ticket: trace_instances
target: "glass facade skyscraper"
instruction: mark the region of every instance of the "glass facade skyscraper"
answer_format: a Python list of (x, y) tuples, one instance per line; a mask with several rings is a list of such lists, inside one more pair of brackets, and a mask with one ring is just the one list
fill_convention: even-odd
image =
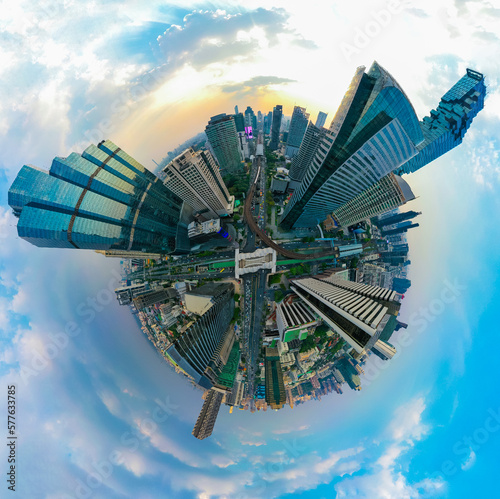
[(242, 164), (243, 158), (241, 154), (236, 125), (233, 116), (222, 113), (211, 118), (205, 130), (208, 140), (208, 144), (211, 151), (217, 160), (222, 174), (238, 172), (242, 169)]
[(269, 112), (264, 118), (264, 133), (265, 135), (269, 135), (271, 130), (272, 118), (272, 112)]
[(386, 226), (392, 225), (401, 222), (412, 219), (421, 214), (421, 212), (409, 211), (407, 212), (394, 214), (390, 216), (375, 221), (375, 225), (380, 228)]
[(307, 168), (316, 153), (317, 150), (326, 133), (326, 129), (319, 127), (311, 122), (309, 122), (297, 155), (292, 160), (289, 172), (289, 177), (294, 183), (294, 188), (296, 188), (303, 178)]
[(328, 114), (321, 111), (319, 111), (315, 124), (315, 126), (319, 127), (319, 128), (323, 127), (326, 121), (327, 115)]
[[(412, 164), (422, 166), (459, 143), (472, 119), (483, 106), (484, 86), (481, 74), (468, 70), (468, 74), (444, 96), (438, 111), (431, 112), (431, 117), (420, 123), (408, 98), (393, 77), (375, 61), (367, 73), (363, 67), (358, 68), (326, 135), (308, 166), (301, 184), (295, 191), (282, 216), (280, 223), (284, 229), (314, 226), (325, 219), (327, 215), (339, 209), (378, 182), (391, 172), (400, 174), (418, 168)], [(414, 159), (422, 153), (421, 160)]]
[(55, 157), (49, 172), (27, 164), (21, 169), (9, 191), (9, 204), (19, 219), (17, 228), (20, 237), (37, 246), (49, 247), (161, 253), (188, 252), (190, 247), (187, 232), (187, 226), (190, 208), (184, 205), (180, 198), (165, 187), (157, 177), (109, 140), (96, 145), (91, 145), (82, 154), (72, 153), (66, 158)]
[(253, 110), (250, 106), (247, 106), (244, 115), (245, 128), (252, 127), (253, 131), (254, 129), (254, 134), (258, 132), (256, 131), (257, 127), (257, 118)]
[(366, 74), (364, 66), (358, 69), (326, 134), (307, 170), (300, 186), (294, 193), (282, 216), (281, 223), (284, 228), (311, 227), (324, 220), (327, 215), (347, 202), (418, 153), (415, 146), (424, 139), (416, 115), (407, 97), (392, 76), (375, 62)]
[(400, 175), (416, 171), (461, 143), (473, 119), (484, 106), (484, 101), (486, 90), (483, 74), (467, 69), (466, 75), (461, 78), (442, 98), (436, 110), (432, 110), (429, 116), (424, 117), (420, 124), (425, 139), (417, 146), (418, 154), (400, 167), (394, 172)]
[(295, 106), (292, 114), (285, 152), (285, 155), (291, 158), (297, 155), (307, 127), (309, 118), (309, 113), (306, 113), (306, 108)]
[(415, 197), (410, 187), (405, 180), (398, 176), (390, 173), (332, 212), (332, 217), (340, 227), (347, 227), (357, 223), (367, 218), (370, 218), (400, 206), (415, 198)]
[(273, 108), (272, 120), (271, 133), (271, 140), (269, 146), (270, 150), (275, 150), (278, 148), (282, 117), (282, 105), (278, 105)]
[(245, 119), (243, 113), (238, 113), (234, 115), (233, 114), (234, 123), (235, 121), (236, 131), (239, 132), (244, 132), (245, 130)]

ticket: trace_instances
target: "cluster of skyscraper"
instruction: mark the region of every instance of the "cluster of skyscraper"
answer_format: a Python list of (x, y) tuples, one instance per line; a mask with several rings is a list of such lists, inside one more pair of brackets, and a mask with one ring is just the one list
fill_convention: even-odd
[[(416, 197), (401, 175), (413, 172), (460, 144), (473, 119), (484, 106), (485, 88), (483, 75), (470, 69), (443, 97), (437, 108), (420, 122), (409, 100), (394, 78), (375, 61), (369, 70), (358, 68), (328, 130), (324, 126), (327, 115), (321, 111), (314, 125), (304, 107), (294, 106), (288, 129), (282, 134), (283, 109), (280, 104), (265, 116), (249, 107), (241, 114), (236, 106), (234, 115), (220, 114), (212, 117), (206, 126), (207, 150), (186, 149), (163, 168), (159, 178), (109, 140), (88, 147), (82, 154), (72, 153), (66, 158), (55, 157), (48, 172), (29, 165), (23, 166), (9, 190), (9, 203), (18, 219), (18, 235), (36, 246), (96, 250), (109, 256), (130, 257), (183, 254), (224, 230), (222, 221), (233, 214), (235, 200), (226, 187), (222, 175), (246, 175), (243, 162), (252, 155), (254, 134), (262, 132), (269, 137), (269, 150), (281, 150), (290, 162), (289, 177), (281, 171), (270, 186), (272, 190), (292, 193), (279, 222), (285, 230), (316, 226), (329, 217), (337, 227), (347, 227), (378, 215), (373, 224), (385, 240), (375, 257), (379, 264), (366, 260), (360, 270), (358, 283), (333, 276), (295, 279), (290, 287), (300, 301), (280, 304), (275, 311), (280, 344), (303, 341), (320, 321), (352, 347), (351, 357), (343, 356), (334, 375), (359, 390), (359, 366), (355, 360), (370, 350), (383, 359), (391, 358), (396, 351), (388, 341), (397, 324), (401, 296), (411, 284), (404, 273), (390, 275), (391, 287), (380, 285), (392, 266), (407, 265), (408, 246), (403, 238), (407, 230), (419, 225), (412, 222), (416, 212), (386, 214)], [(234, 382), (241, 354), (232, 324), (234, 312), (234, 286), (232, 282), (212, 283), (185, 292), (183, 300), (192, 320), (169, 343), (165, 353), (171, 362), (207, 392), (203, 407), (192, 434), (201, 439), (211, 434), (223, 397), (235, 404), (242, 395), (241, 385)], [(288, 359), (274, 344), (265, 349), (265, 387), (262, 396), (273, 410), (283, 407), (290, 396), (285, 388), (280, 359)], [(121, 304), (135, 303), (138, 310), (173, 298), (174, 289), (152, 289), (141, 283), (116, 290)]]
[(295, 161), (291, 165), (290, 178), (296, 181), (294, 192), (281, 218), (280, 225), (286, 229), (314, 226), (331, 214), (339, 226), (347, 226), (397, 207), (414, 198), (411, 188), (399, 175), (415, 171), (459, 144), (474, 118), (484, 105), (485, 88), (483, 75), (471, 70), (443, 97), (437, 109), (420, 123), (408, 98), (393, 77), (383, 68), (375, 62), (367, 73), (364, 67), (358, 68), (329, 129), (323, 132), (308, 128)]
[(18, 235), (36, 246), (98, 250), (108, 256), (142, 256), (189, 253), (191, 249), (191, 239), (200, 235), (200, 229), (207, 225), (222, 228), (218, 218), (232, 216), (235, 198), (229, 194), (215, 159), (208, 150), (198, 151), (188, 148), (162, 170), (163, 182), (112, 142), (108, 140), (87, 148), (82, 154), (72, 153), (67, 158), (57, 157), (48, 172), (30, 165), (24, 165), (9, 190), (9, 203), (18, 219)]

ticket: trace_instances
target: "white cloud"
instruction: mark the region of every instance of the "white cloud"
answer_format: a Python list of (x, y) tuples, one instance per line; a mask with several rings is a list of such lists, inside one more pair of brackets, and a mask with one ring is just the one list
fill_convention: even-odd
[(148, 437), (151, 445), (161, 452), (172, 456), (181, 462), (191, 467), (196, 468), (204, 466), (204, 461), (200, 456), (189, 451), (186, 446), (178, 442), (171, 437), (164, 434), (159, 427), (155, 423), (151, 423), (151, 420), (143, 421), (136, 419), (135, 422), (139, 432)]
[(253, 440), (253, 441), (246, 439), (241, 439), (240, 441), (241, 445), (256, 446), (265, 446), (266, 444), (266, 442), (262, 440)]
[(122, 452), (122, 461), (121, 465), (137, 477), (141, 477), (146, 474), (152, 474), (152, 471), (147, 461), (140, 453), (126, 452)]
[(231, 457), (220, 454), (212, 456), (210, 460), (212, 464), (218, 467), (219, 468), (226, 468), (233, 465), (238, 464)]
[(408, 479), (399, 469), (401, 460), (416, 443), (429, 433), (430, 427), (422, 422), (422, 415), (426, 407), (424, 397), (416, 397), (396, 410), (393, 419), (386, 432), (389, 436), (390, 442), (379, 457), (372, 465), (368, 465), (369, 473), (346, 479), (335, 485), (335, 489), (339, 497), (355, 497), (363, 499), (409, 499), (421, 497), (423, 492), (427, 494), (434, 494), (444, 492), (446, 488), (445, 483), (438, 479), (425, 479), (417, 483), (411, 483)]
[(329, 457), (317, 463), (313, 468), (316, 473), (323, 474), (328, 472), (332, 470), (336, 466), (339, 461), (348, 457), (354, 456), (362, 452), (365, 448), (359, 447), (345, 450), (339, 452), (331, 453)]
[(114, 393), (107, 389), (104, 389), (98, 392), (99, 397), (110, 413), (118, 417), (123, 414), (123, 410), (120, 402), (118, 398)]
[(396, 412), (394, 420), (390, 426), (390, 430), (393, 439), (397, 442), (409, 442), (415, 440), (419, 440), (429, 431), (429, 427), (422, 422), (422, 414), (426, 407), (424, 397), (419, 397), (413, 399), (408, 403), (400, 407)]
[(301, 425), (301, 426), (294, 428), (283, 428), (275, 430), (272, 431), (272, 433), (277, 435), (288, 434), (297, 432), (304, 431), (310, 428), (310, 425)]
[(465, 462), (461, 464), (461, 469), (465, 471), (466, 471), (473, 467), (476, 462), (477, 456), (476, 458), (476, 453), (471, 449), (470, 448), (470, 452)]

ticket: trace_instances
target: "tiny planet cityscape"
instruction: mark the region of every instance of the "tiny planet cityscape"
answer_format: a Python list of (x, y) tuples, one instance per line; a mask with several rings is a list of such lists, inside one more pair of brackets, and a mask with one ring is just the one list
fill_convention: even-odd
[(266, 112), (234, 108), (234, 114), (219, 113), (209, 119), (204, 131), (167, 155), (154, 174), (109, 139), (53, 161), (49, 172), (27, 164), (21, 168), (9, 191), (8, 200), (16, 218), (18, 235), (35, 246), (96, 251), (121, 261), (122, 283), (115, 291), (118, 302), (136, 315), (143, 332), (175, 371), (200, 390), (200, 414), (191, 433), (200, 440), (225, 429), (215, 427), (222, 404), (233, 410), (264, 411), (294, 406), (347, 390), (363, 390), (360, 378), (368, 361), (389, 362), (397, 353), (390, 338), (408, 326), (397, 318), (410, 285), (408, 231), (419, 227), (419, 214), (410, 203), (419, 195), (411, 189), (411, 175), (461, 143), (476, 114), (483, 108), (486, 91), (483, 74), (471, 69), (442, 96), (435, 109), (419, 120), (408, 97), (391, 74), (375, 61), (368, 70), (359, 66), (328, 128), (327, 114), (320, 112), (313, 123), (305, 107), (294, 106), (290, 116), (284, 116), (282, 104)]

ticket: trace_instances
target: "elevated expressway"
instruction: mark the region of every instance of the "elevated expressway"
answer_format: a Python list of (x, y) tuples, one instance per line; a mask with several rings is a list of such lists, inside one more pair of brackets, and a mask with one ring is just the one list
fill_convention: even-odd
[(259, 237), (267, 246), (272, 248), (282, 255), (290, 259), (310, 260), (314, 260), (318, 258), (327, 256), (338, 257), (339, 253), (338, 248), (331, 250), (318, 253), (308, 254), (303, 254), (291, 251), (282, 247), (272, 240), (264, 231), (260, 229), (251, 212), (252, 202), (255, 194), (256, 184), (260, 174), (262, 158), (260, 155), (256, 157), (258, 170), (253, 183), (245, 201), (244, 212), (244, 219), (251, 231)]

